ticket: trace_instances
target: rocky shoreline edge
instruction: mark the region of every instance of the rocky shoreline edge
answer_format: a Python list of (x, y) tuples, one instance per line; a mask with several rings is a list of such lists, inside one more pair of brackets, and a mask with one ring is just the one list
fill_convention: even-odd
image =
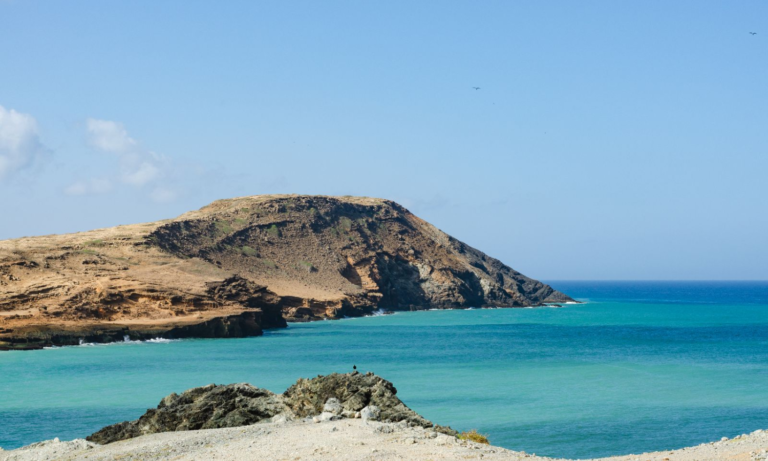
[[(290, 323), (300, 323), (324, 320), (338, 320), (351, 317), (321, 319), (317, 318), (302, 320), (273, 318), (266, 325), (262, 318), (262, 311), (254, 310), (231, 315), (211, 318), (198, 323), (185, 323), (141, 327), (122, 325), (86, 324), (75, 327), (35, 326), (28, 331), (16, 330), (16, 335), (4, 337), (0, 344), (0, 351), (24, 351), (39, 350), (52, 347), (76, 346), (86, 344), (105, 344), (131, 341), (195, 339), (216, 339), (239, 338), (262, 336), (265, 330), (287, 328)], [(380, 310), (358, 316), (363, 317), (394, 314), (400, 312), (434, 310), (445, 310), (446, 308), (419, 307), (406, 310)], [(546, 303), (524, 308), (559, 308), (566, 304), (581, 304), (577, 300), (562, 304)], [(511, 308), (503, 305), (502, 307), (481, 307), (480, 309)], [(453, 310), (472, 310), (477, 308), (449, 308)]]
[[(165, 397), (155, 409), (150, 409), (138, 419), (108, 426), (83, 439), (64, 442), (57, 439), (32, 444), (15, 450), (4, 451), (0, 447), (0, 461), (63, 460), (142, 460), (146, 459), (175, 460), (215, 459), (228, 460), (272, 459), (339, 459), (360, 460), (418, 459), (549, 460), (554, 459), (479, 443), (449, 427), (437, 425), (417, 414), (400, 400), (392, 383), (374, 374), (353, 372), (299, 380), (281, 395), (243, 383), (226, 385), (208, 385)], [(676, 450), (603, 458), (604, 461), (677, 460), (683, 461), (731, 459), (768, 460), (768, 431), (759, 430), (749, 434)]]

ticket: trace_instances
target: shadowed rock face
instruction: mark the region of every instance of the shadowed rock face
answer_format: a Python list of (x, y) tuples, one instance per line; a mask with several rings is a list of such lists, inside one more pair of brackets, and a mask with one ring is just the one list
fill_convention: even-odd
[(97, 341), (158, 337), (235, 337), (261, 334), (261, 329), (284, 327), (287, 321), (305, 321), (366, 315), (377, 309), (402, 310), (496, 306), (517, 307), (572, 301), (569, 297), (540, 282), (527, 278), (499, 261), (447, 235), (394, 202), (368, 197), (284, 196), (257, 196), (218, 201), (172, 220), (110, 228), (81, 233), (0, 241), (0, 350), (74, 344), (87, 337)]
[(397, 391), (391, 383), (371, 373), (361, 374), (356, 372), (347, 374), (334, 374), (308, 379), (301, 379), (281, 395), (246, 384), (212, 385), (191, 389), (179, 395), (172, 394), (164, 398), (156, 409), (149, 410), (137, 420), (108, 426), (88, 437), (88, 441), (103, 444), (111, 443), (153, 433), (243, 426), (270, 420), (278, 415), (288, 420), (321, 415), (329, 403), (340, 406), (334, 418), (356, 417), (362, 409), (377, 407), (378, 419), (391, 422), (405, 421), (411, 426), (432, 427), (444, 433), (455, 434), (453, 430), (447, 427), (435, 426), (406, 406), (396, 395)]

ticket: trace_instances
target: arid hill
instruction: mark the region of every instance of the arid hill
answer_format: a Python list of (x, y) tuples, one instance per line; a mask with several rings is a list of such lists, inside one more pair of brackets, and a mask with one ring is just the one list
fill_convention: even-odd
[(0, 241), (0, 348), (37, 348), (48, 345), (77, 344), (79, 340), (100, 342), (153, 337), (236, 337), (262, 334), (261, 329), (285, 326), (287, 321), (302, 321), (365, 315), (377, 309), (396, 310), (497, 306), (520, 307), (571, 301), (567, 296), (542, 283), (526, 277), (498, 261), (440, 231), (392, 201), (370, 198), (285, 195), (267, 195), (221, 200), (171, 220), (68, 234)]

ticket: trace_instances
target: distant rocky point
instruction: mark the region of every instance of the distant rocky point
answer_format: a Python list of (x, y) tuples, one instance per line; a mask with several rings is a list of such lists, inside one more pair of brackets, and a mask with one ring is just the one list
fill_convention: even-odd
[(46, 346), (156, 338), (215, 337), (240, 337), (260, 335), (263, 329), (285, 327), (287, 322), (368, 315), (378, 309), (393, 310), (480, 307), (523, 307), (573, 301), (568, 296), (524, 275), (435, 228), (392, 201), (374, 198), (285, 195), (265, 195), (222, 200), (170, 220), (76, 233), (0, 241), (0, 349), (34, 349)]

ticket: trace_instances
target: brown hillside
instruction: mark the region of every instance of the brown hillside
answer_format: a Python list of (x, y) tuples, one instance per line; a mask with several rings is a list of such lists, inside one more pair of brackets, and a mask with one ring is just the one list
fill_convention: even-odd
[(155, 336), (178, 337), (222, 337), (260, 334), (262, 328), (285, 326), (284, 322), (365, 315), (380, 307), (389, 310), (483, 306), (518, 307), (569, 301), (569, 297), (525, 276), (440, 231), (392, 201), (371, 198), (282, 195), (270, 195), (221, 200), (172, 220), (68, 234), (0, 241), (0, 347), (38, 347), (49, 344), (76, 344), (78, 340), (105, 341)]

